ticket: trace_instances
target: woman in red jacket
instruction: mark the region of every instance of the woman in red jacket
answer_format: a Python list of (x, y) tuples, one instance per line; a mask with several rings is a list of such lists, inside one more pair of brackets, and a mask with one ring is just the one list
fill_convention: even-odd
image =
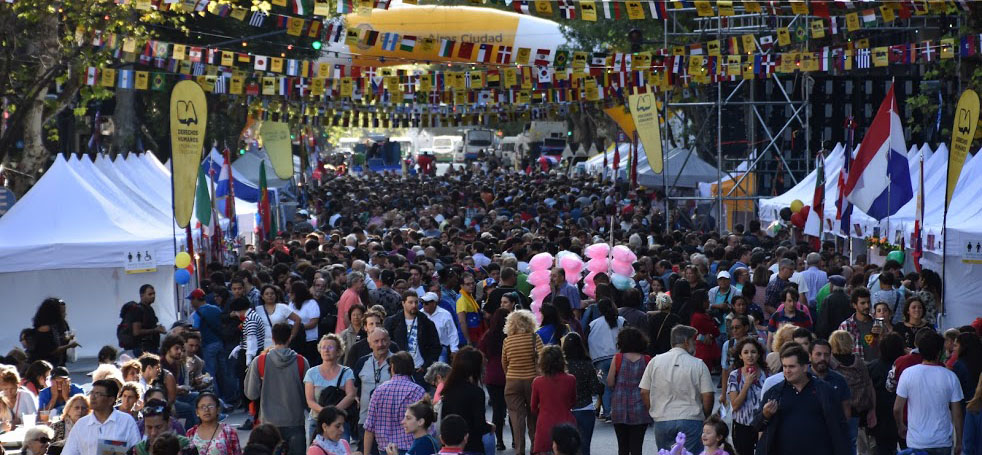
[(576, 384), (575, 377), (564, 372), (566, 367), (564, 355), (560, 347), (555, 345), (544, 347), (540, 355), (538, 364), (541, 375), (534, 379), (532, 385), (531, 412), (536, 415), (535, 436), (533, 440), (532, 454), (552, 452), (551, 435), (553, 427), (562, 423), (567, 423), (575, 425), (576, 421), (571, 411), (576, 399)]
[(709, 301), (707, 292), (703, 290), (697, 290), (692, 294), (691, 301), (693, 309), (693, 313), (691, 317), (690, 325), (698, 331), (696, 339), (696, 349), (695, 356), (705, 362), (710, 371), (718, 371), (720, 367), (720, 358), (721, 352), (716, 342), (717, 338), (721, 335), (719, 329), (712, 317), (706, 313), (709, 306)]

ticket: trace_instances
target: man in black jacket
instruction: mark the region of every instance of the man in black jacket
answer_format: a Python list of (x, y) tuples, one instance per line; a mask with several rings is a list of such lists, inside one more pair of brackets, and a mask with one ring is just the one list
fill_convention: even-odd
[(792, 343), (785, 347), (780, 353), (785, 381), (771, 388), (763, 395), (761, 407), (754, 419), (753, 425), (756, 430), (765, 432), (757, 447), (757, 454), (776, 455), (792, 454), (797, 455), (845, 455), (850, 454), (848, 432), (842, 407), (835, 390), (827, 383), (808, 372), (809, 355), (801, 345)]
[(427, 385), (423, 378), (427, 368), (439, 358), (442, 349), (438, 332), (433, 322), (427, 318), (418, 316), (418, 296), (415, 291), (405, 291), (402, 295), (402, 303), (403, 311), (388, 317), (384, 323), (384, 327), (390, 334), (392, 340), (413, 356), (415, 369), (413, 380), (426, 389)]

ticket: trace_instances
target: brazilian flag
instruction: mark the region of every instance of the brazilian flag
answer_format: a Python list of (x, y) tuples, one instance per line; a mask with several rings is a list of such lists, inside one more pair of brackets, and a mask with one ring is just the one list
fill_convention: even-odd
[(164, 91), (166, 88), (166, 81), (164, 73), (153, 73), (151, 80), (151, 89), (154, 91)]

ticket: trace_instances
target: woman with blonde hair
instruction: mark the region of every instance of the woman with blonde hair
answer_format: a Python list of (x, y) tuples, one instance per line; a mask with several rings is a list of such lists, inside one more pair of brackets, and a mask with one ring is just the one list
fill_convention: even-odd
[(875, 398), (875, 390), (867, 366), (860, 357), (853, 352), (855, 341), (849, 332), (842, 330), (836, 330), (829, 335), (829, 342), (832, 358), (829, 363), (829, 368), (844, 377), (851, 393), (849, 401), (851, 418), (847, 420), (852, 447), (856, 445), (860, 423), (860, 418), (864, 420), (868, 427), (876, 427)]
[[(26, 388), (20, 385), (21, 382), (20, 377), (16, 369), (12, 367), (6, 367), (0, 373), (0, 390), (3, 394), (2, 399), (6, 408), (10, 411), (11, 423), (16, 424), (22, 423), (22, 416), (26, 414), (37, 414), (38, 406), (37, 400), (31, 392)], [(5, 415), (2, 419), (6, 419)]]
[(771, 352), (766, 355), (766, 362), (768, 369), (768, 375), (776, 374), (782, 371), (780, 356), (781, 349), (788, 343), (793, 341), (793, 332), (797, 327), (792, 324), (786, 324), (770, 335), (770, 342)]
[(357, 392), (354, 383), (354, 374), (351, 369), (338, 363), (345, 349), (344, 341), (337, 334), (329, 333), (320, 338), (317, 344), (317, 349), (320, 354), (322, 363), (306, 372), (303, 379), (307, 404), (311, 411), (307, 422), (307, 431), (308, 441), (312, 441), (317, 432), (316, 417), (324, 406), (333, 406), (341, 410), (346, 410), (354, 403)]
[(75, 423), (88, 414), (90, 410), (87, 397), (83, 394), (71, 396), (66, 403), (61, 419), (53, 424), (54, 436), (53, 441), (59, 441), (66, 440)]
[(537, 362), (544, 343), (536, 333), (537, 323), (534, 314), (527, 310), (517, 310), (508, 315), (505, 325), (505, 338), (502, 348), (501, 361), (505, 376), (505, 388), (504, 392), (512, 429), (516, 455), (525, 455), (525, 432), (527, 428), (530, 438), (534, 438), (535, 430), (535, 416), (531, 414), (532, 382), (537, 376)]

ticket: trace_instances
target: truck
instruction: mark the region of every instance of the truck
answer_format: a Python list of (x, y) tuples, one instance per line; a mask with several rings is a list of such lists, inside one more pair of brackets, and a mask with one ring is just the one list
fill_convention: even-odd
[(503, 138), (499, 144), (498, 151), (498, 157), (504, 165), (508, 166), (521, 161), (522, 151), (524, 142), (522, 136), (508, 136)]
[(526, 138), (529, 150), (533, 159), (543, 154), (554, 156), (559, 160), (566, 146), (567, 135), (569, 130), (566, 123), (562, 121), (532, 121), (524, 133)]
[(476, 128), (466, 130), (463, 134), (463, 144), (461, 150), (455, 153), (454, 162), (461, 162), (476, 160), (481, 150), (487, 152), (491, 150), (494, 143), (495, 135), (493, 130)]
[(451, 162), (454, 160), (455, 152), (461, 147), (461, 137), (457, 136), (437, 136), (433, 138), (432, 149), (437, 162)]

